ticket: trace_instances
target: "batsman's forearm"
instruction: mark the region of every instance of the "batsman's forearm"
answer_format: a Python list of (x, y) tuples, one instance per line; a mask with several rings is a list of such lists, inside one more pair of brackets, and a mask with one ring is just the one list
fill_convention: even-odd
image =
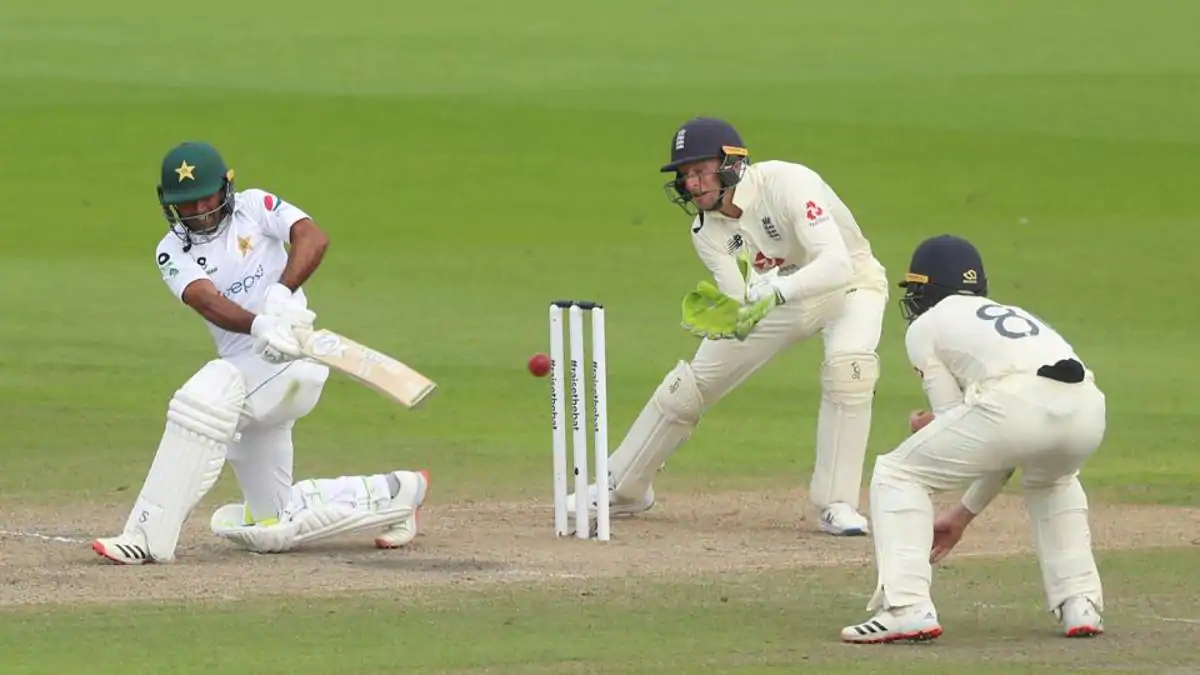
[(256, 315), (248, 311), (235, 303), (220, 295), (214, 294), (205, 296), (196, 302), (194, 306), (197, 312), (211, 323), (225, 330), (238, 333), (249, 334)]
[(294, 227), (288, 261), (280, 278), (279, 282), (294, 292), (300, 288), (319, 267), (329, 243), (328, 237), (314, 225), (302, 226), (298, 223)]

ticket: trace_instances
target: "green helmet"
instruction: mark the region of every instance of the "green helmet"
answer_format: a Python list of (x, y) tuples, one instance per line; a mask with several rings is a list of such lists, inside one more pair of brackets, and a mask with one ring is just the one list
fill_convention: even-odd
[[(232, 213), (234, 204), (234, 172), (228, 168), (218, 151), (211, 145), (201, 142), (185, 142), (171, 149), (162, 160), (160, 181), (157, 190), (159, 202), (172, 231), (187, 243), (203, 243), (218, 236)], [(212, 196), (222, 192), (222, 199), (216, 208), (200, 213), (182, 215), (179, 206)], [(217, 219), (206, 227), (202, 224)]]

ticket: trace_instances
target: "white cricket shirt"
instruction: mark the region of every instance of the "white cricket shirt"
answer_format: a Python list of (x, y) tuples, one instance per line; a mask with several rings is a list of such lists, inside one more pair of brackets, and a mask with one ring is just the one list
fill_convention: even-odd
[(742, 210), (742, 217), (734, 219), (714, 211), (701, 214), (693, 221), (692, 238), (698, 255), (711, 272), (718, 287), (723, 293), (739, 299), (745, 296), (744, 283), (737, 267), (736, 256), (747, 253), (755, 271), (761, 274), (778, 267), (780, 276), (786, 279), (784, 296), (787, 301), (808, 298), (845, 288), (872, 287), (888, 292), (886, 269), (874, 256), (870, 245), (849, 209), (827, 183), (815, 171), (796, 163), (772, 160), (748, 165), (735, 189), (732, 203)]
[(906, 346), (910, 362), (920, 377), (935, 414), (964, 401), (964, 393), (1006, 375), (1023, 373), (1034, 374), (1041, 367), (1065, 359), (1081, 360), (1067, 341), (1044, 321), (1020, 307), (998, 303), (985, 297), (952, 294), (914, 320), (906, 331)]
[[(194, 245), (185, 251), (183, 241), (170, 231), (159, 242), (156, 252), (156, 262), (163, 280), (175, 297), (180, 299), (188, 285), (200, 279), (210, 279), (222, 295), (252, 313), (261, 313), (266, 289), (280, 280), (289, 256), (284, 245), (290, 242), (291, 225), (310, 216), (298, 208), (263, 190), (249, 189), (236, 193), (232, 221), (218, 237), (207, 243)], [(253, 339), (250, 335), (231, 332), (206, 322), (211, 333), (219, 356), (226, 358), (253, 352)], [(304, 297), (302, 288), (294, 293), (298, 299)]]

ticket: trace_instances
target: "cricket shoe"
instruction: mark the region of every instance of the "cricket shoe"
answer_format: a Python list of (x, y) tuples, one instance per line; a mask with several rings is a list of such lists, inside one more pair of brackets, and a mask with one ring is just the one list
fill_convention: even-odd
[(393, 473), (400, 482), (400, 489), (392, 501), (403, 504), (412, 504), (413, 515), (401, 523), (390, 526), (374, 539), (375, 547), (382, 549), (393, 549), (402, 547), (414, 540), (419, 532), (422, 514), (422, 508), (429, 489), (430, 479), (428, 470), (414, 471), (397, 471)]
[(858, 644), (880, 644), (898, 642), (921, 642), (934, 640), (940, 636), (943, 631), (938, 621), (936, 610), (930, 602), (899, 608), (894, 608), (882, 611), (866, 622), (845, 627), (841, 632), (841, 641)]
[(1054, 610), (1054, 615), (1059, 621), (1066, 637), (1091, 637), (1101, 635), (1104, 631), (1102, 617), (1096, 604), (1090, 599), (1082, 595), (1078, 595), (1067, 599)]
[(819, 528), (823, 532), (837, 536), (863, 536), (869, 533), (868, 520), (851, 505), (841, 502), (828, 505), (822, 512), (819, 521)]
[[(655, 496), (652, 485), (646, 491), (640, 499), (632, 500), (624, 500), (619, 498), (615, 492), (609, 491), (609, 516), (630, 516), (646, 512), (655, 505)], [(595, 515), (598, 507), (598, 485), (594, 483), (589, 488), (590, 503), (589, 508), (589, 515)], [(576, 497), (574, 493), (567, 496), (567, 510), (570, 518), (574, 518), (576, 505)]]
[(148, 547), (140, 537), (123, 534), (116, 537), (108, 538), (98, 538), (91, 543), (92, 550), (101, 556), (115, 563), (126, 565), (136, 565), (147, 564), (155, 562), (148, 552)]

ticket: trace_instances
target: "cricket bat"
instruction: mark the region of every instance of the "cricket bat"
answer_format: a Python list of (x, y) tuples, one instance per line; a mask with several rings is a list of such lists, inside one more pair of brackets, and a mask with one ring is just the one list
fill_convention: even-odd
[(411, 409), (417, 409), (437, 387), (434, 382), (404, 363), (335, 332), (325, 329), (310, 331), (296, 328), (295, 332), (301, 344), (301, 351), (304, 356), (340, 372)]

